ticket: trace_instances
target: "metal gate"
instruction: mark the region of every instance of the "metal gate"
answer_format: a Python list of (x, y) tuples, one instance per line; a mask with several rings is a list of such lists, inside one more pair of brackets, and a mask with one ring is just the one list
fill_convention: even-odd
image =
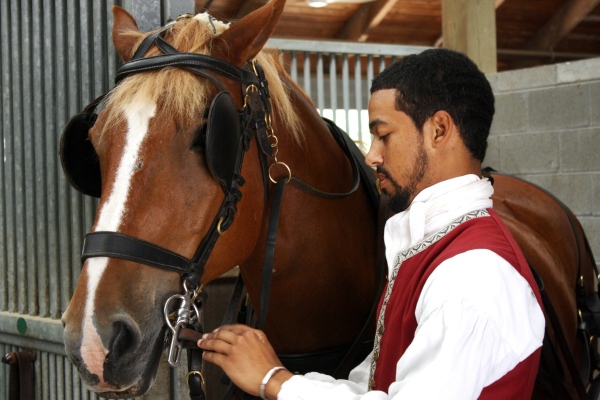
[[(119, 62), (111, 41), (112, 5), (122, 5), (135, 16), (141, 30), (147, 31), (182, 13), (194, 11), (193, 0), (86, 0), (30, 1), (0, 2), (0, 72), (1, 90), (0, 135), (2, 142), (0, 152), (0, 354), (27, 348), (35, 351), (35, 395), (37, 399), (97, 399), (81, 383), (77, 373), (65, 356), (60, 318), (67, 306), (80, 274), (79, 255), (83, 236), (90, 230), (96, 207), (96, 201), (73, 190), (64, 179), (58, 157), (58, 145), (60, 134), (69, 117), (111, 87)], [(269, 46), (283, 49), (292, 77), (305, 88), (322, 114), (336, 121), (356, 139), (370, 142), (364, 111), (368, 100), (368, 85), (375, 73), (395, 57), (424, 50), (416, 47), (357, 45), (334, 42), (314, 42), (271, 39)], [(186, 399), (181, 371), (172, 371), (165, 366), (161, 370), (159, 391), (146, 394), (143, 399)], [(0, 368), (0, 398), (8, 398), (8, 368), (4, 364)]]

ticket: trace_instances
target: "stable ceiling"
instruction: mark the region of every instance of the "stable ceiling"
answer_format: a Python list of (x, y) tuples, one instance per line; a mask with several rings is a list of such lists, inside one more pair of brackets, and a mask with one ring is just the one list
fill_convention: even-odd
[[(496, 27), (498, 62), (498, 71), (514, 69), (600, 56), (600, 0), (488, 0), (496, 3)], [(443, 46), (441, 0), (379, 0), (363, 3), (341, 2), (337, 0), (320, 8), (312, 8), (306, 0), (288, 0), (273, 37), (318, 40), (340, 40), (358, 42), (429, 46)], [(264, 4), (265, 0), (196, 0), (196, 12), (207, 10), (215, 17), (222, 20), (233, 20), (238, 19)]]

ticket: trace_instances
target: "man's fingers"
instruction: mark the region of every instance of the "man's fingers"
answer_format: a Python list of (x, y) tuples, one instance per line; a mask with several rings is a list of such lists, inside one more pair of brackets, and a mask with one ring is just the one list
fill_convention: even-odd
[(212, 352), (219, 353), (225, 355), (229, 354), (232, 345), (222, 340), (216, 339), (201, 339), (198, 343), (198, 345), (201, 349)]

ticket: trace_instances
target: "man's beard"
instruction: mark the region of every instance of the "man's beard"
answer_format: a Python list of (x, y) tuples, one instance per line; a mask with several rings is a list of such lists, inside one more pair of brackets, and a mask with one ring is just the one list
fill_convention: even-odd
[(428, 157), (423, 147), (421, 145), (408, 185), (403, 187), (398, 184), (384, 168), (377, 168), (377, 172), (385, 174), (387, 178), (394, 188), (396, 190), (391, 194), (387, 193), (385, 188), (381, 191), (385, 194), (389, 196), (388, 206), (392, 211), (396, 213), (404, 211), (408, 208), (414, 196), (417, 184), (423, 180), (428, 164)]

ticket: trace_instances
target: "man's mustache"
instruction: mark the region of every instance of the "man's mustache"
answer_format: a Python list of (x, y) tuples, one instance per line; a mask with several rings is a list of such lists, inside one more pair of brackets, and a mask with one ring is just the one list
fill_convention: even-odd
[(377, 167), (376, 169), (376, 173), (379, 174), (385, 175), (387, 179), (390, 175), (389, 173), (385, 168), (381, 167)]

